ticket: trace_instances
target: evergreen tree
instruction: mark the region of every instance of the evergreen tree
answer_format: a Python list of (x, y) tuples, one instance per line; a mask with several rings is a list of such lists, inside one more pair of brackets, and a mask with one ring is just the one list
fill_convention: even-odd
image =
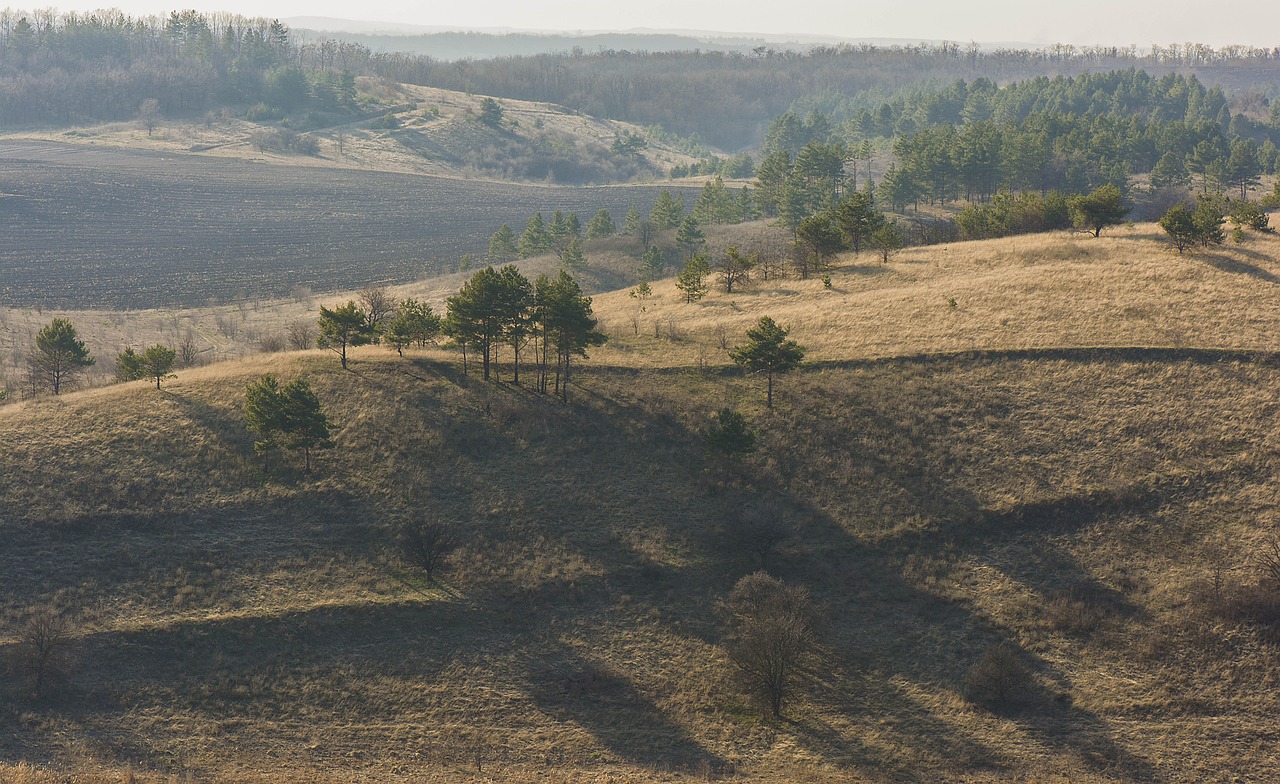
[(640, 228), (642, 220), (639, 209), (633, 204), (629, 209), (624, 218), (623, 234), (630, 236), (636, 236)]
[(584, 296), (576, 281), (563, 269), (556, 278), (539, 277), (534, 286), (535, 313), (543, 343), (543, 355), (540, 363), (539, 390), (545, 393), (548, 387), (548, 372), (547, 355), (552, 347), (556, 353), (555, 375), (557, 392), (567, 402), (572, 356), (587, 357), (587, 348), (604, 344), (608, 338), (596, 329), (597, 323), (592, 311), (591, 298)]
[(464, 364), (466, 347), (473, 347), (481, 352), (484, 381), (490, 381), (492, 361), (497, 344), (507, 339), (510, 327), (528, 306), (525, 289), (528, 282), (513, 265), (507, 265), (500, 271), (490, 267), (479, 270), (466, 282), (458, 293), (447, 300), (446, 329), (464, 348)]
[(705, 279), (710, 270), (705, 256), (699, 255), (693, 255), (686, 263), (677, 277), (675, 287), (684, 294), (687, 303), (692, 303), (700, 300), (706, 295), (708, 290)]
[(553, 246), (553, 236), (546, 226), (540, 212), (529, 220), (518, 241), (518, 251), (521, 258), (528, 258), (548, 252)]
[(691, 258), (705, 242), (705, 236), (694, 217), (690, 215), (683, 218), (676, 233), (676, 242), (688, 252)]
[(755, 192), (756, 202), (762, 214), (767, 217), (776, 217), (783, 198), (783, 194), (792, 166), (791, 158), (785, 149), (778, 149), (765, 156), (757, 170), (757, 182)]
[(349, 301), (346, 305), (330, 310), (321, 305), (318, 324), (320, 333), (317, 341), (318, 347), (331, 349), (340, 356), (342, 369), (347, 369), (347, 348), (372, 343), (375, 336), (365, 313), (357, 307), (354, 301)]
[(1239, 139), (1232, 143), (1230, 156), (1226, 166), (1226, 184), (1230, 187), (1239, 189), (1241, 200), (1246, 200), (1248, 196), (1248, 191), (1260, 184), (1262, 166), (1259, 161), (1258, 146), (1252, 139)]
[(1077, 195), (1068, 200), (1068, 209), (1073, 223), (1078, 229), (1091, 231), (1095, 237), (1099, 236), (1102, 229), (1108, 226), (1120, 225), (1129, 209), (1124, 205), (1121, 191), (1114, 184), (1106, 184), (1094, 190), (1086, 196)]
[(513, 232), (507, 224), (503, 224), (491, 237), (489, 244), (488, 261), (495, 263), (500, 263), (513, 260), (519, 257), (520, 253), (516, 238)]
[[(820, 270), (825, 266), (828, 259), (844, 247), (844, 243), (839, 231), (833, 226), (826, 213), (807, 217), (801, 222), (796, 232), (796, 242), (804, 256), (812, 259), (814, 270)], [(807, 277), (807, 266), (801, 268), (801, 277)]]
[(1152, 189), (1157, 189), (1173, 187), (1189, 187), (1192, 179), (1187, 171), (1182, 157), (1172, 151), (1167, 151), (1159, 160), (1150, 173), (1150, 185)]
[(263, 473), (267, 472), (269, 453), (278, 448), (301, 449), (304, 454), (306, 473), (311, 471), (310, 453), (312, 449), (333, 447), (330, 435), (330, 422), (323, 412), (320, 402), (305, 380), (297, 379), (281, 388), (274, 375), (264, 375), (249, 385), (246, 390), (243, 415), (248, 429), (255, 436), (254, 447), (255, 453), (263, 457)]
[(172, 372), (176, 359), (176, 350), (162, 345), (157, 344), (150, 347), (141, 355), (139, 365), (141, 372), (140, 378), (154, 379), (157, 390), (161, 389), (161, 383), (163, 379), (172, 377)]
[(741, 220), (742, 210), (725, 185), (721, 177), (717, 175), (714, 179), (706, 183), (693, 209), (692, 216), (699, 225), (713, 225), (737, 223)]
[(263, 474), (268, 472), (268, 455), (279, 447), (278, 437), (284, 425), (279, 383), (275, 376), (267, 374), (249, 384), (246, 389), (243, 414), (247, 428), (255, 438), (253, 445), (254, 452), (263, 458)]
[(709, 425), (704, 435), (704, 442), (708, 450), (722, 454), (734, 460), (741, 455), (754, 451), (756, 444), (756, 435), (750, 428), (745, 417), (734, 409), (724, 408), (717, 413), (715, 421)]
[(1194, 223), (1196, 240), (1204, 247), (1221, 244), (1226, 240), (1222, 227), (1226, 219), (1219, 199), (1203, 195), (1197, 199), (1197, 205), (1192, 215), (1192, 219)]
[(772, 407), (773, 379), (775, 375), (785, 374), (797, 367), (804, 356), (805, 351), (795, 341), (788, 339), (789, 330), (778, 325), (766, 315), (753, 327), (746, 331), (747, 342), (729, 352), (731, 359), (752, 373), (765, 373), (768, 380), (767, 407)]
[(319, 400), (305, 380), (297, 379), (281, 388), (282, 430), (280, 435), (281, 445), (288, 449), (304, 451), (304, 472), (311, 473), (310, 455), (312, 450), (330, 448), (334, 445), (330, 437), (330, 422), (323, 412)]
[(421, 347), (441, 333), (442, 321), (428, 304), (409, 298), (400, 303), (397, 309), (396, 317), (387, 324), (383, 337), (384, 342), (395, 349), (402, 357), (404, 348), (416, 344)]
[(652, 224), (660, 230), (676, 228), (679, 224), (684, 213), (683, 196), (678, 200), (667, 190), (662, 190), (651, 209), (649, 219)]
[(872, 233), (868, 239), (869, 244), (881, 254), (882, 262), (887, 264), (892, 256), (905, 246), (905, 238), (900, 229), (896, 219), (884, 223)]
[(846, 199), (838, 204), (832, 213), (832, 220), (848, 244), (856, 253), (860, 252), (862, 244), (867, 237), (885, 222), (884, 216), (875, 209), (872, 197), (868, 194), (861, 192), (854, 192)]
[(1179, 203), (1170, 208), (1159, 221), (1159, 225), (1170, 237), (1180, 254), (1188, 247), (1198, 241), (1199, 230), (1192, 211), (1186, 204)]
[(586, 230), (586, 238), (589, 240), (612, 236), (618, 233), (608, 210), (602, 209), (596, 213), (588, 224)]
[(30, 358), (30, 363), (34, 373), (47, 382), (54, 395), (59, 395), (63, 387), (73, 382), (76, 375), (96, 363), (83, 341), (79, 339), (75, 327), (67, 319), (55, 318), (50, 324), (37, 332), (35, 339), (35, 348)]
[(652, 246), (644, 252), (638, 271), (641, 277), (647, 280), (652, 280), (660, 278), (665, 270), (665, 264), (662, 252), (657, 246)]
[(737, 210), (738, 220), (742, 222), (751, 222), (761, 217), (752, 192), (748, 186), (743, 186), (739, 193), (737, 201)]
[(560, 258), (563, 265), (568, 269), (575, 272), (580, 271), (585, 268), (587, 264), (587, 260), (583, 251), (580, 240), (574, 236), (568, 243), (560, 254)]

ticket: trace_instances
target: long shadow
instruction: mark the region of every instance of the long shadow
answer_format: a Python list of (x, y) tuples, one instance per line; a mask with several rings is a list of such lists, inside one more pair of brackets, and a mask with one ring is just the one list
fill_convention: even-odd
[(671, 770), (692, 771), (708, 766), (713, 770), (724, 768), (724, 760), (701, 745), (684, 728), (670, 720), (654, 702), (623, 675), (605, 663), (593, 660), (568, 647), (562, 647), (534, 659), (528, 675), (529, 689), (536, 706), (559, 721), (580, 726), (612, 753), (634, 765)]
[[(1117, 499), (1062, 499), (1030, 505), (1006, 516), (986, 514), (978, 502), (924, 465), (897, 466), (882, 460), (876, 475), (898, 475), (900, 487), (915, 494), (911, 506), (972, 510), (912, 541), (910, 536), (881, 545), (867, 545), (852, 537), (845, 528), (790, 492), (786, 484), (776, 485), (764, 476), (754, 477), (754, 491), (788, 499), (791, 505), (809, 509), (804, 536), (832, 544), (813, 563), (780, 563), (782, 576), (809, 585), (816, 597), (845, 597), (853, 603), (832, 610), (834, 643), (841, 666), (853, 671), (863, 668), (897, 674), (911, 681), (960, 690), (969, 664), (987, 647), (1010, 642), (1005, 633), (965, 607), (919, 590), (888, 564), (908, 548), (936, 549), (944, 540), (959, 553), (989, 560), (987, 532), (1010, 537), (1013, 521), (1033, 532), (1043, 528), (1074, 529), (1094, 523)], [(1120, 748), (1101, 719), (1071, 705), (1063, 690), (1066, 678), (1044, 660), (1024, 651), (1019, 656), (1049, 687), (1028, 686), (1024, 702), (1004, 713), (1046, 746), (1065, 750), (1087, 745), (1098, 772), (1118, 766), (1142, 780), (1156, 778), (1151, 764)], [(800, 740), (824, 754), (866, 762), (875, 757), (846, 735), (799, 722), (805, 729)], [(1051, 560), (1060, 581), (1095, 588), (1126, 612), (1135, 612), (1122, 598), (1108, 592), (1067, 555), (1045, 555), (1045, 565)], [(949, 747), (964, 748), (973, 760), (992, 760), (992, 753), (955, 728), (930, 718), (930, 732), (939, 752)], [(931, 629), (946, 629), (953, 656), (919, 656), (914, 648)], [(871, 400), (858, 413), (872, 430), (897, 427), (891, 418), (879, 413)], [(729, 587), (722, 572), (704, 581), (709, 592), (724, 596)], [(714, 621), (701, 625), (710, 642), (716, 642)], [(1018, 568), (1019, 576), (1034, 571), (1034, 563)], [(916, 448), (927, 453), (934, 444), (921, 442)], [(992, 561), (1002, 572), (1011, 566)], [(628, 407), (615, 401), (615, 409)], [(1041, 585), (1046, 592), (1055, 586)]]
[[(1280, 283), (1280, 277), (1254, 264), (1220, 253), (1202, 253), (1197, 256), (1204, 259), (1210, 266), (1224, 272), (1245, 275), (1271, 283)], [(1265, 259), (1268, 257), (1250, 251), (1258, 259)]]
[[(910, 440), (901, 457), (861, 454), (847, 428), (828, 437), (847, 439), (843, 450), (870, 464), (904, 506), (930, 519), (925, 531), (869, 544), (806, 498), (802, 484), (754, 466), (721, 484), (706, 478), (698, 436), (676, 418), (654, 415), (644, 400), (627, 397), (636, 370), (593, 369), (568, 406), (549, 402), (523, 388), (460, 379), (450, 365), (414, 367), (475, 389), (466, 403), (490, 414), (457, 425), (484, 432), (467, 448), (467, 474), (441, 477), (439, 493), (466, 497), (520, 467), (520, 506), (488, 513), (489, 497), (463, 522), (489, 535), (533, 540), (536, 535), (595, 561), (596, 572), (570, 589), (566, 580), (551, 574), (515, 603), (502, 600), (325, 608), (264, 617), (222, 619), (95, 637), (96, 681), (133, 684), (150, 695), (190, 694), (192, 709), (233, 717), (247, 710), (239, 689), (258, 670), (276, 677), (324, 671), (356, 692), (333, 702), (313, 691), (295, 698), (324, 715), (393, 713), (403, 707), (382, 705), (355, 687), (370, 672), (422, 678), (462, 650), (450, 632), (466, 630), (468, 655), (516, 656), (526, 664), (512, 678), (539, 709), (561, 722), (583, 728), (617, 757), (639, 765), (687, 768), (724, 762), (621, 671), (566, 644), (547, 645), (544, 630), (551, 620), (572, 620), (594, 629), (608, 619), (623, 595), (667, 630), (719, 644), (723, 623), (714, 605), (748, 569), (714, 530), (731, 505), (772, 494), (799, 516), (797, 549), (807, 549), (807, 557), (783, 556), (770, 568), (830, 605), (832, 667), (812, 679), (808, 698), (831, 714), (850, 710), (858, 719), (884, 715), (900, 722), (899, 741), (943, 760), (952, 748), (977, 769), (1004, 763), (971, 733), (905, 698), (892, 681), (910, 682), (930, 691), (960, 692), (967, 667), (989, 646), (1011, 642), (1009, 635), (970, 606), (934, 595), (897, 566), (905, 553), (945, 553), (978, 559), (1045, 592), (1057, 589), (1035, 573), (1051, 566), (1060, 581), (1103, 587), (1041, 534), (1077, 531), (1118, 510), (1147, 514), (1168, 501), (1164, 485), (1033, 501), (996, 515), (928, 456), (962, 423), (913, 434), (871, 390), (852, 390), (838, 404), (853, 408), (857, 427)], [(1049, 685), (1030, 688), (1024, 701), (998, 710), (1048, 750), (1085, 750), (1095, 770), (1155, 781), (1154, 768), (1116, 743), (1104, 720), (1061, 699), (1067, 678), (1043, 659), (1024, 651), (1019, 657)], [(247, 505), (230, 534), (280, 536), (321, 508), (334, 530), (314, 543), (315, 548), (358, 546), (359, 526), (348, 519), (375, 502), (337, 493), (328, 500), (312, 495), (304, 507)], [(861, 741), (856, 734), (799, 714), (787, 726), (799, 745), (859, 772), (899, 771), (909, 779), (920, 767)], [(991, 362), (1052, 356), (1086, 362), (1152, 361), (1151, 356), (1208, 362), (1256, 358), (1252, 353), (1119, 349), (982, 354)], [(607, 522), (664, 530), (674, 546), (671, 563), (655, 563), (626, 547)], [(1020, 536), (1035, 537), (1044, 550), (1030, 561), (1009, 564), (991, 545)], [(234, 538), (202, 540), (196, 535), (186, 546), (194, 559), (234, 561)], [(818, 366), (897, 369), (971, 360), (970, 354)], [(264, 704), (286, 715), (297, 709), (288, 694), (268, 692)], [(529, 445), (530, 422), (541, 419), (555, 438)], [(542, 452), (572, 452), (573, 475)], [(794, 416), (816, 419), (830, 415), (817, 403)], [(41, 542), (31, 541), (15, 557), (38, 558)], [(174, 527), (175, 536), (199, 533), (195, 519)], [(209, 677), (216, 680), (212, 693), (197, 688)], [(388, 383), (370, 372), (367, 384)]]

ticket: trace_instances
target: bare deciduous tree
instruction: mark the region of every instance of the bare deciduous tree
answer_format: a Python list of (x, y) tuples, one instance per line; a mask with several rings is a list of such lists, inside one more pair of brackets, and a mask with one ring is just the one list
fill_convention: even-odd
[(774, 717), (781, 717), (783, 705), (792, 692), (805, 667), (816, 659), (820, 646), (819, 618), (806, 589), (801, 586), (790, 586), (761, 571), (744, 577), (736, 584), (725, 605), (732, 625), (729, 647), (729, 654), (745, 690), (763, 700)]
[(734, 523), (733, 535), (742, 547), (757, 558), (762, 569), (767, 568), (769, 559), (780, 545), (792, 536), (793, 530), (785, 518), (782, 509), (772, 502), (762, 502), (749, 507), (740, 513)]
[(295, 350), (304, 350), (316, 347), (315, 326), (313, 322), (302, 320), (296, 320), (289, 323), (286, 330), (287, 341), (290, 349)]
[(42, 697), (52, 688), (70, 677), (74, 668), (77, 636), (73, 627), (66, 619), (52, 610), (42, 609), (33, 613), (17, 630), (17, 641), (11, 652), (10, 665), (15, 674), (27, 682), (36, 698)]
[(388, 290), (384, 287), (370, 286), (358, 291), (358, 297), (362, 310), (366, 315), (368, 325), (376, 331), (381, 332), (380, 328), (396, 310), (397, 302)]
[(446, 523), (438, 521), (412, 520), (401, 525), (397, 534), (397, 548), (401, 559), (410, 565), (422, 569), (429, 581), (434, 583), (436, 575), (442, 568), (446, 559), (458, 546), (459, 538), (454, 527)]

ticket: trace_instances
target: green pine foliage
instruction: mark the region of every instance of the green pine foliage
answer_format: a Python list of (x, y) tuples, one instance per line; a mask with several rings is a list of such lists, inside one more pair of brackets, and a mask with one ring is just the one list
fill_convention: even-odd
[(771, 317), (763, 316), (756, 325), (746, 331), (747, 342), (729, 351), (730, 358), (749, 372), (766, 374), (768, 380), (767, 393), (767, 407), (772, 408), (774, 376), (787, 373), (796, 368), (803, 359), (805, 350), (794, 341), (788, 338), (789, 330), (776, 324)]

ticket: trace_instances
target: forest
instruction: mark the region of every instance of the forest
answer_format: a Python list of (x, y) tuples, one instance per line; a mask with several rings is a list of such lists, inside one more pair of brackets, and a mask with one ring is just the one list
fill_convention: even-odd
[[(348, 113), (357, 111), (352, 77), (364, 76), (514, 99), (552, 102), (586, 114), (652, 126), (729, 152), (757, 146), (773, 118), (792, 110), (804, 114), (813, 109), (856, 122), (859, 134), (885, 136), (952, 119), (968, 107), (971, 119), (981, 119), (994, 85), (1018, 82), (1033, 93), (1047, 93), (1035, 79), (1135, 69), (1157, 78), (1177, 73), (1229, 91), (1254, 108), (1275, 98), (1280, 49), (1178, 44), (1139, 49), (1059, 45), (1038, 50), (991, 50), (948, 43), (901, 47), (839, 45), (796, 51), (757, 47), (749, 52), (573, 50), (567, 52), (447, 62), (419, 54), (374, 52), (359, 43), (296, 36), (280, 21), (186, 11), (142, 19), (113, 11), (82, 13), (0, 11), (0, 126), (65, 125), (135, 118), (143, 101), (153, 98), (166, 116), (193, 117), (228, 107), (269, 120), (290, 113)], [(988, 108), (998, 121), (1034, 109), (1023, 92), (1014, 92)], [(1050, 103), (1038, 109), (1067, 112), (1067, 105)], [(964, 96), (953, 88), (957, 78), (969, 84)]]

